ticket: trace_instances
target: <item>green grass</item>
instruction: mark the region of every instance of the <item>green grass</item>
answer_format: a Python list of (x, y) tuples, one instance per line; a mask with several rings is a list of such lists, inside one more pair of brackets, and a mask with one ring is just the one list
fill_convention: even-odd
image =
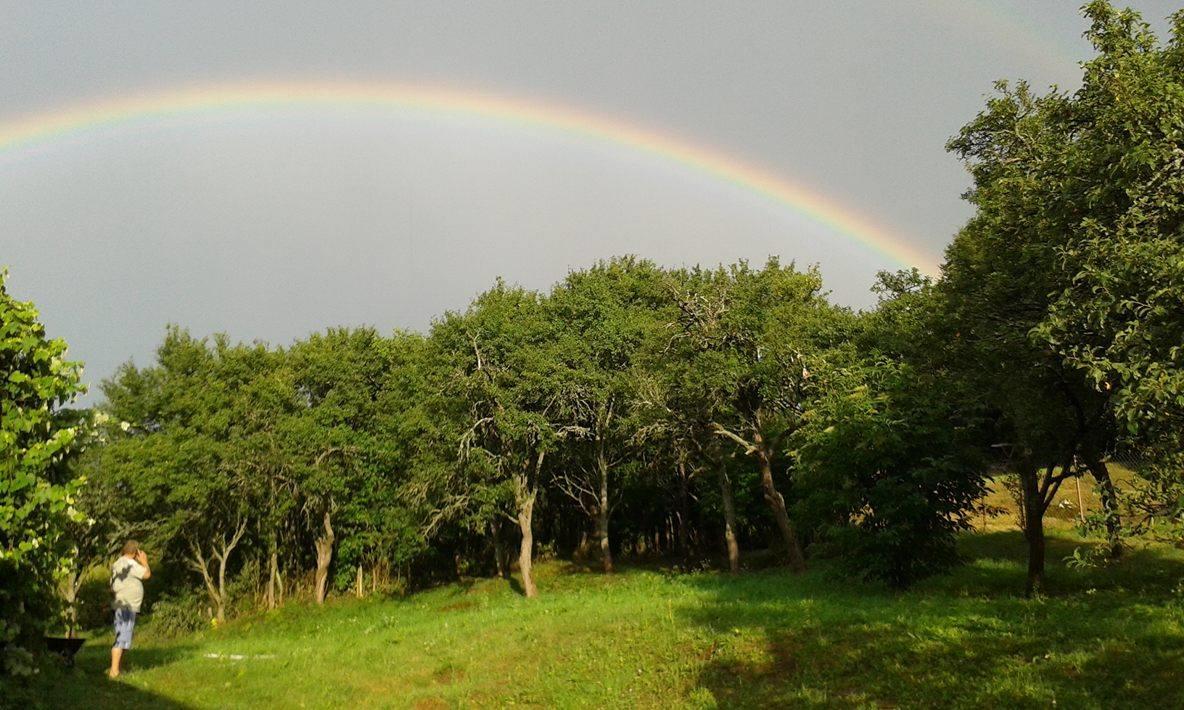
[(527, 601), (503, 581), (481, 580), (396, 599), (339, 600), (323, 608), (291, 607), (173, 641), (153, 639), (149, 625), (130, 654), (133, 670), (117, 683), (103, 677), (109, 638), (97, 638), (82, 651), (77, 668), (41, 678), (37, 694), (50, 707), (450, 707), (454, 706), (663, 707), (857, 707), (861, 706), (1024, 707), (1184, 707), (1184, 598), (1178, 588), (1184, 575), (1184, 553), (1159, 546), (1133, 550), (1123, 561), (1106, 568), (1077, 572), (1058, 563), (1079, 542), (1065, 535), (1051, 541), (1050, 597), (1031, 601), (1021, 597), (1024, 545), (1015, 532), (968, 535), (962, 542), (968, 565), (900, 594), (831, 577), (823, 565), (799, 578), (780, 570), (752, 571), (735, 578), (719, 573), (673, 574), (654, 568), (631, 568), (609, 578), (556, 562), (539, 566), (540, 599)]

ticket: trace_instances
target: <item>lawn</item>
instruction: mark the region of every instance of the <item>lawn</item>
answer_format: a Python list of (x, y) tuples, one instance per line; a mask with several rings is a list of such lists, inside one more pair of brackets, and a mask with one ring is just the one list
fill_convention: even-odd
[(657, 567), (630, 567), (610, 578), (557, 561), (539, 567), (540, 598), (529, 602), (504, 580), (477, 580), (400, 598), (340, 599), (322, 608), (290, 607), (177, 640), (155, 639), (147, 623), (130, 658), (134, 669), (116, 683), (103, 678), (108, 638), (97, 637), (82, 651), (76, 670), (49, 673), (38, 681), (37, 697), (49, 707), (450, 707), (454, 706), (665, 707), (803, 706), (1110, 707), (1184, 707), (1184, 553), (1164, 547), (1138, 547), (1113, 566), (1088, 570), (1069, 569), (1060, 562), (1079, 542), (1065, 525), (1051, 542), (1050, 597), (1022, 599), (1024, 544), (1018, 533), (1002, 531), (968, 534), (961, 542), (967, 565), (902, 593), (838, 580), (821, 564), (800, 578), (778, 569), (751, 571), (735, 577), (715, 572), (680, 574)]

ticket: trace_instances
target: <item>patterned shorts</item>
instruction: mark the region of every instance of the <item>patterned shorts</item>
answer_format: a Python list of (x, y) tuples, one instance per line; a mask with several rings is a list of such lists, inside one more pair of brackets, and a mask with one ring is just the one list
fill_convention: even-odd
[(124, 649), (130, 649), (132, 645), (132, 640), (136, 617), (136, 612), (128, 608), (118, 608), (115, 610), (114, 621), (115, 639), (113, 647)]

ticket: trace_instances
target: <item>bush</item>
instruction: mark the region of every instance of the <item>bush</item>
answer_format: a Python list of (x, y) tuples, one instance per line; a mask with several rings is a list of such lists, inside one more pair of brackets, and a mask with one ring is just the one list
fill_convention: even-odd
[(229, 578), (227, 585), (227, 606), (226, 611), (228, 619), (256, 612), (262, 607), (261, 581), (263, 578), (261, 561), (255, 558), (249, 558), (238, 573)]
[(178, 637), (204, 628), (208, 622), (203, 609), (206, 597), (192, 590), (183, 590), (177, 593), (165, 594), (152, 603), (147, 616), (150, 622), (153, 632), (167, 638)]
[(967, 519), (984, 490), (983, 463), (970, 428), (963, 423), (957, 406), (933, 394), (942, 391), (939, 382), (923, 385), (903, 366), (882, 363), (876, 368), (853, 368), (835, 373), (836, 387), (803, 417), (807, 424), (797, 433), (798, 514), (853, 575), (902, 587), (957, 563), (956, 534), (967, 527)]

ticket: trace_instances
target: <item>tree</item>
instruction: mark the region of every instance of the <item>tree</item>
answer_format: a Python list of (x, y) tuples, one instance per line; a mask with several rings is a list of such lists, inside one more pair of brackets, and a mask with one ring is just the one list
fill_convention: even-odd
[(1035, 336), (1089, 382), (1095, 392), (1110, 395), (1120, 429), (1127, 439), (1156, 453), (1180, 449), (1184, 427), (1184, 309), (1184, 153), (1179, 136), (1184, 128), (1184, 11), (1172, 15), (1173, 38), (1162, 46), (1137, 14), (1094, 1), (1086, 8), (1092, 24), (1089, 35), (1100, 54), (1085, 65), (1084, 84), (1067, 107), (1074, 125), (1072, 147), (1054, 173), (1055, 184), (1071, 184), (1090, 201), (1078, 216), (1077, 237), (1060, 248), (1058, 255), (1069, 278), (1055, 293), (1047, 315), (1035, 330)]
[[(1175, 45), (1160, 52), (1151, 33), (1134, 12), (1117, 10), (1099, 0), (1084, 7), (1097, 57), (1086, 63), (1082, 87), (1072, 95), (1054, 90), (1039, 97), (1025, 84), (1001, 84), (985, 110), (950, 142), (949, 148), (967, 161), (975, 183), (968, 196), (977, 212), (948, 249), (940, 287), (946, 295), (957, 349), (998, 417), (998, 429), (1023, 482), (1030, 556), (1029, 589), (1037, 591), (1043, 582), (1043, 511), (1061, 481), (1089, 471), (1101, 487), (1112, 555), (1121, 551), (1117, 497), (1104, 459), (1119, 442), (1116, 413), (1128, 419), (1138, 392), (1172, 392), (1171, 377), (1161, 380), (1156, 373), (1170, 373), (1176, 308), (1171, 289), (1179, 238), (1174, 186), (1181, 116), (1178, 85), (1179, 51)], [(1168, 255), (1168, 262), (1147, 261), (1152, 251)], [(1141, 337), (1162, 343), (1148, 349)]]
[[(732, 477), (718, 441), (711, 428), (714, 403), (698, 365), (699, 350), (678, 351), (682, 341), (681, 333), (669, 327), (678, 323), (678, 312), (672, 306), (660, 320), (666, 322), (653, 330), (638, 354), (639, 365), (631, 374), (632, 415), (630, 424), (634, 429), (634, 445), (651, 459), (674, 468), (681, 553), (686, 557), (691, 524), (691, 481), (709, 470), (714, 472), (720, 488), (720, 511), (723, 519), (722, 540), (730, 571), (738, 574), (740, 563), (739, 536)], [(664, 281), (669, 299), (674, 303), (678, 295), (685, 292), (684, 280), (688, 274), (666, 274)]]
[(765, 500), (781, 535), (788, 564), (797, 572), (806, 569), (802, 547), (783, 496), (776, 483), (774, 469), (787, 463), (782, 455), (788, 438), (799, 426), (813, 386), (808, 362), (839, 336), (842, 312), (825, 301), (818, 271), (798, 272), (793, 266), (783, 267), (773, 258), (760, 270), (753, 269), (743, 262), (728, 269), (698, 270), (689, 273), (679, 294), (678, 337), (673, 345), (679, 356), (694, 362), (695, 391), (701, 400), (712, 431), (756, 461)]
[(459, 442), (459, 466), (435, 472), (442, 475), (436, 487), (444, 492), (428, 526), (475, 509), (507, 516), (518, 526), (521, 536), (518, 564), (526, 597), (538, 596), (532, 572), (534, 541), (534, 515), (543, 483), (543, 469), (547, 454), (554, 448), (557, 434), (551, 418), (555, 409), (554, 335), (538, 294), (500, 283), (478, 297), (465, 314), (450, 313), (432, 327), (432, 341), (445, 362), (442, 392), (457, 405), (464, 429)]
[(84, 514), (74, 506), (83, 479), (74, 476), (67, 464), (87, 423), (80, 413), (64, 408), (85, 390), (80, 382), (80, 364), (66, 360), (66, 342), (48, 338), (32, 303), (18, 301), (7, 292), (5, 271), (0, 271), (0, 480), (0, 579), (0, 651), (5, 674), (26, 674), (32, 671), (30, 649), (38, 647), (42, 633), (53, 614), (55, 580), (69, 558), (67, 527), (84, 521)]
[(358, 583), (368, 567), (372, 588), (389, 579), (390, 564), (407, 565), (428, 550), (418, 522), (428, 514), (405, 494), (413, 463), (436, 450), (423, 444), (421, 431), (437, 421), (424, 399), (424, 338), (401, 333), (387, 340), (370, 329), (331, 329), (281, 349), (259, 344), (232, 344), (223, 335), (200, 340), (175, 327), (168, 332), (152, 366), (140, 368), (128, 363), (105, 385), (108, 441), (87, 464), (99, 486), (122, 500), (112, 526), (145, 540), (161, 553), (156, 577), (168, 586), (171, 562), (180, 561), (205, 593), (216, 619), (230, 614), (232, 581), (239, 577), (243, 588), (259, 582), (268, 608), (280, 605), (289, 589), (300, 589), (308, 571), (312, 598), (321, 603), (332, 589)]
[(430, 365), (426, 338), (415, 333), (399, 332), (380, 340), (355, 336), (354, 346), (370, 354), (359, 358), (365, 386), (355, 391), (355, 410), (366, 415), (361, 427), (363, 435), (356, 443), (363, 454), (352, 459), (358, 474), (353, 488), (341, 503), (341, 524), (343, 535), (338, 552), (343, 565), (351, 564), (358, 570), (369, 568), (372, 587), (389, 574), (391, 565), (402, 568), (426, 552), (428, 544), (420, 534), (419, 520), (424, 512), (411, 506), (405, 494), (417, 466), (431, 468), (455, 452), (455, 444), (443, 446), (448, 428), (454, 424), (433, 408), (434, 401), (429, 392)]
[[(375, 430), (379, 396), (388, 369), (387, 344), (371, 329), (347, 330), (341, 329), (315, 335), (295, 345), (288, 354), (296, 394), (302, 405), (299, 415), (291, 421), (287, 442), (297, 461), (296, 487), (306, 525), (310, 528), (316, 562), (314, 597), (321, 604), (327, 595), (335, 546), (343, 525), (358, 533), (366, 524), (357, 504), (363, 491), (381, 489), (386, 472), (382, 467)], [(334, 517), (344, 513), (344, 521), (339, 516), (335, 530)]]
[(218, 621), (226, 619), (232, 556), (258, 518), (259, 504), (256, 468), (244, 433), (261, 403), (254, 399), (251, 382), (272, 372), (278, 361), (263, 345), (232, 345), (225, 336), (215, 336), (212, 341), (197, 339), (180, 329), (171, 327), (157, 353), (157, 366), (141, 370), (128, 363), (104, 385), (111, 421), (128, 424), (111, 430), (97, 467), (125, 500), (126, 529), (147, 538), (162, 553), (176, 554), (199, 577)]
[(614, 471), (630, 457), (632, 389), (638, 352), (660, 323), (661, 308), (670, 302), (659, 272), (651, 263), (627, 257), (599, 264), (588, 270), (573, 272), (553, 290), (546, 302), (547, 316), (553, 320), (558, 384), (556, 422), (571, 454), (557, 473), (556, 480), (561, 490), (594, 520), (604, 572), (614, 571), (609, 529)]
[(103, 485), (103, 478), (94, 476), (87, 465), (95, 459), (94, 453), (104, 445), (102, 434), (108, 422), (103, 412), (92, 412), (90, 427), (80, 442), (81, 454), (70, 463), (79, 477), (86, 479), (87, 483), (79, 492), (76, 506), (88, 517), (69, 521), (64, 533), (69, 552), (65, 562), (59, 588), (65, 606), (64, 613), (68, 637), (74, 638), (79, 620), (80, 593), (90, 571), (107, 563), (113, 550), (122, 544), (119, 523), (119, 499), (113, 490)]

